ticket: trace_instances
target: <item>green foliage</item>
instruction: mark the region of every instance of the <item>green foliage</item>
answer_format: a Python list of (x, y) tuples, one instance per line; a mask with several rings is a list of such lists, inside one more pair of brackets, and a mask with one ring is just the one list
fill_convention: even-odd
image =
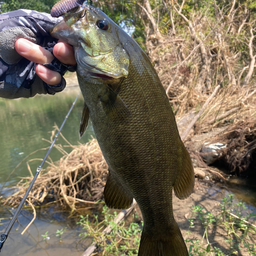
[[(138, 254), (138, 249), (140, 241), (141, 231), (141, 225), (136, 222), (133, 222), (127, 225), (126, 225), (125, 221), (122, 221), (117, 225), (114, 220), (117, 215), (117, 213), (110, 214), (108, 209), (105, 205), (102, 212), (104, 215), (104, 220), (99, 220), (99, 216), (95, 215), (91, 218), (89, 215), (85, 216), (80, 216), (79, 222), (77, 222), (85, 231), (79, 235), (83, 238), (89, 237), (101, 247), (100, 250), (103, 251), (103, 255), (134, 255), (134, 256)], [(109, 224), (111, 228), (111, 232), (108, 234), (104, 234), (103, 231)], [(137, 216), (134, 216), (135, 221)]]
[(49, 13), (52, 7), (58, 0), (28, 0), (24, 1), (12, 0), (5, 0), (1, 7), (1, 12), (3, 13), (19, 9), (29, 9), (38, 11), (43, 12), (47, 12)]
[(186, 241), (189, 246), (189, 255), (197, 255), (201, 256), (215, 255), (224, 256), (227, 255), (218, 248), (212, 245), (208, 238), (209, 234), (209, 230), (212, 226), (216, 233), (219, 227), (226, 232), (225, 237), (225, 241), (228, 245), (229, 251), (229, 255), (237, 254), (237, 253), (242, 247), (247, 251), (248, 255), (256, 255), (255, 238), (256, 229), (249, 223), (255, 220), (256, 215), (247, 209), (247, 208), (243, 202), (234, 203), (234, 194), (230, 194), (221, 200), (220, 206), (220, 212), (215, 216), (211, 213), (201, 206), (193, 206), (192, 213), (192, 217), (189, 219), (190, 223), (190, 228), (194, 229), (198, 225), (202, 225), (204, 229), (203, 237), (201, 241), (200, 240), (186, 239)]
[(47, 230), (45, 233), (46, 234), (41, 235), (43, 239), (43, 241), (45, 241), (49, 239), (48, 232)]
[(63, 228), (59, 230), (56, 231), (56, 237), (58, 237), (61, 243), (62, 239), (62, 237), (67, 228), (65, 228), (67, 227)]

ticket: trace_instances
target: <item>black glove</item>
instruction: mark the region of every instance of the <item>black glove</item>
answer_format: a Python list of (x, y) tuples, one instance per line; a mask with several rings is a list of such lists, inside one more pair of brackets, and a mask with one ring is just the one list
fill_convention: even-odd
[[(38, 93), (56, 94), (54, 93), (61, 91), (65, 88), (66, 83), (63, 77), (61, 82), (59, 85), (53, 86), (47, 84), (40, 79), (35, 72), (35, 68), (36, 64), (20, 56), (14, 48), (16, 40), (20, 38), (25, 38), (39, 45), (52, 52), (53, 46), (57, 43), (57, 39), (51, 37), (49, 32), (52, 27), (62, 19), (60, 18), (53, 18), (50, 14), (27, 10), (19, 10), (6, 13), (0, 15), (0, 97), (8, 98), (31, 97)], [(60, 63), (55, 57), (53, 62), (45, 65), (48, 68), (58, 72), (63, 76), (67, 69), (74, 72), (74, 67)]]

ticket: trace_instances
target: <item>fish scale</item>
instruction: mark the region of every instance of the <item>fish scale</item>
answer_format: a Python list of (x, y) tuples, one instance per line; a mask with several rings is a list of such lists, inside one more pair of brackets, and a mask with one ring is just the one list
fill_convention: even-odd
[[(158, 76), (148, 58), (135, 41), (116, 25), (112, 20), (99, 10), (85, 4), (78, 9), (75, 17), (79, 17), (79, 12), (83, 13), (80, 18), (71, 22), (67, 18), (53, 28), (52, 35), (73, 45), (77, 62), (77, 72), (79, 84), (85, 101), (85, 111), (91, 119), (95, 134), (105, 159), (109, 167), (109, 175), (104, 192), (105, 201), (108, 206), (114, 208), (119, 208), (129, 207), (134, 197), (142, 212), (144, 224), (138, 256), (188, 256), (187, 249), (177, 224), (173, 218), (172, 197), (172, 189), (179, 198), (186, 198), (192, 192), (194, 183), (194, 175), (191, 160), (180, 138), (172, 109)], [(107, 26), (102, 31), (97, 25), (102, 19)], [(92, 51), (99, 52), (98, 56), (89, 55)], [(101, 45), (97, 44), (100, 37)], [(82, 117), (83, 122), (89, 122)], [(92, 49), (88, 51), (88, 44)], [(104, 60), (100, 56), (104, 56)]]

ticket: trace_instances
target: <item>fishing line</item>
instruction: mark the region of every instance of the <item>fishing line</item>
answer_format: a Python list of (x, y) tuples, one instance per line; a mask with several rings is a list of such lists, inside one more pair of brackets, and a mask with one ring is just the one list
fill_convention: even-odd
[(41, 163), (37, 168), (36, 173), (27, 190), (25, 194), (11, 220), (4, 233), (1, 234), (0, 239), (0, 253), (2, 248), (2, 247), (8, 236), (20, 212), (26, 200), (28, 195), (32, 188), (44, 164), (54, 145), (61, 131), (71, 112), (81, 92), (79, 92), (71, 106), (62, 124), (54, 138), (44, 158)]

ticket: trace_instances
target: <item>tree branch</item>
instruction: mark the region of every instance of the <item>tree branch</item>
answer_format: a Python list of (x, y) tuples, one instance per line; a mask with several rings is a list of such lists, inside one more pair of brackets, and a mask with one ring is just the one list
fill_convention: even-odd
[(248, 47), (249, 47), (249, 53), (251, 60), (250, 64), (249, 65), (249, 70), (242, 84), (242, 86), (244, 86), (248, 85), (249, 82), (253, 74), (254, 70), (255, 63), (256, 57), (256, 55), (253, 55), (253, 41), (255, 37), (255, 35), (253, 33), (253, 29), (251, 28), (250, 30), (251, 36)]
[(207, 100), (204, 104), (201, 109), (188, 126), (186, 130), (182, 133), (181, 138), (182, 142), (183, 140), (184, 142), (187, 137), (191, 129), (194, 125), (203, 112), (206, 108), (207, 106), (217, 93), (220, 88), (220, 85), (218, 85), (214, 90), (210, 97)]

